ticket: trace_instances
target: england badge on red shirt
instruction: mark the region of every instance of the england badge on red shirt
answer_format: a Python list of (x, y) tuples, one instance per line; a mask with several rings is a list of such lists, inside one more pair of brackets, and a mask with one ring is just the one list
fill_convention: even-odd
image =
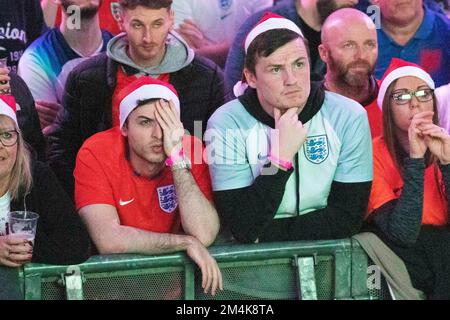
[(169, 186), (165, 186), (157, 188), (158, 198), (160, 207), (164, 212), (168, 213), (172, 213), (177, 207), (178, 203), (174, 185), (167, 185)]

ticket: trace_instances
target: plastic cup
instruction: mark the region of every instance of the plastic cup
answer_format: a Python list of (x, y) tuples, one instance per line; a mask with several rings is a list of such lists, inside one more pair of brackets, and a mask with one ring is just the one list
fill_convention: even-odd
[(27, 239), (30, 245), (34, 247), (34, 241), (36, 233), (37, 223), (39, 216), (38, 214), (30, 211), (14, 211), (9, 213), (9, 221), (8, 225), (9, 235), (20, 238)]

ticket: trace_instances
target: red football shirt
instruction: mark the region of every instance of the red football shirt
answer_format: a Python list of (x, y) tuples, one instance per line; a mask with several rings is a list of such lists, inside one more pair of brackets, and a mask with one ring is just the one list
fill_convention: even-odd
[[(153, 232), (178, 232), (180, 228), (177, 198), (171, 169), (166, 166), (158, 176), (151, 179), (136, 175), (125, 155), (125, 140), (117, 126), (109, 130), (95, 134), (84, 143), (78, 154), (74, 173), (75, 179), (75, 202), (77, 210), (85, 206), (93, 204), (108, 204), (114, 206), (117, 210), (121, 224)], [(207, 164), (202, 159), (203, 149), (202, 142), (197, 138), (190, 136), (185, 136), (183, 143), (185, 155), (191, 159), (192, 167), (192, 174), (199, 188), (206, 198), (212, 201), (212, 188)]]

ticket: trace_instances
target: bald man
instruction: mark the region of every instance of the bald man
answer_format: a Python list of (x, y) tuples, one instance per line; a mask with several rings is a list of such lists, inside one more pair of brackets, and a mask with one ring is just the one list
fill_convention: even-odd
[(327, 90), (337, 93), (352, 99), (364, 106), (368, 114), (372, 137), (379, 136), (382, 132), (381, 110), (378, 108), (376, 100), (378, 93), (378, 84), (374, 76), (374, 70), (378, 54), (377, 34), (376, 27), (372, 20), (365, 14), (355, 9), (350, 8), (346, 8), (335, 11), (327, 18), (322, 28), (322, 32), (321, 37), (322, 43), (319, 47), (319, 52), (321, 59), (327, 64), (327, 71), (325, 77), (324, 85)]

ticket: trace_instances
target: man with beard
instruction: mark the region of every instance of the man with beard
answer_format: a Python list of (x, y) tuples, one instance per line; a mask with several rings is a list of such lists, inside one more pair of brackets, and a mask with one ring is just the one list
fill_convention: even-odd
[[(83, 61), (106, 50), (107, 43), (113, 37), (106, 31), (102, 31), (99, 26), (98, 10), (101, 0), (62, 0), (61, 4), (63, 8), (63, 18), (59, 27), (49, 30), (35, 41), (24, 53), (19, 63), (19, 74), (27, 84), (36, 102), (36, 106), (44, 136), (50, 131), (58, 110), (61, 108), (62, 96), (68, 74), (73, 68)], [(80, 16), (78, 21), (73, 15), (78, 14), (73, 12), (71, 6), (78, 7)]]
[[(318, 49), (320, 42), (320, 33), (321, 27), (325, 19), (335, 10), (339, 8), (355, 6), (359, 0), (287, 0), (281, 2), (269, 10), (294, 22), (302, 31), (309, 45), (309, 54), (311, 61), (311, 70), (313, 74), (320, 75), (324, 75), (324, 65), (319, 56)], [(251, 16), (243, 23), (235, 37), (233, 43), (230, 48), (225, 66), (225, 77), (227, 93), (231, 94), (232, 88), (241, 78), (244, 65), (245, 52), (242, 44), (248, 33), (261, 18), (265, 14), (265, 9)]]
[(355, 9), (347, 8), (338, 10), (330, 15), (325, 22), (322, 28), (322, 43), (319, 47), (320, 58), (327, 64), (327, 72), (325, 76), (324, 87), (328, 90), (342, 95), (352, 99), (364, 106), (368, 114), (372, 137), (376, 137), (382, 133), (382, 127), (381, 110), (378, 106), (376, 101), (378, 93), (378, 84), (373, 74), (378, 55), (376, 26), (370, 18), (365, 14)]

